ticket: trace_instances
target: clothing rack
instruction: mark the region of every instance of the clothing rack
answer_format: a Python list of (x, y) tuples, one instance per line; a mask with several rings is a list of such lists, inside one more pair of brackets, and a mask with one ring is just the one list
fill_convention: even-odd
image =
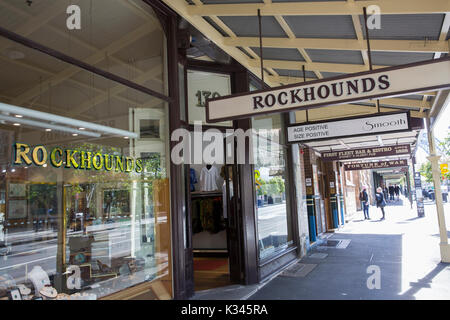
[(199, 198), (216, 197), (221, 197), (223, 196), (222, 192), (216, 191), (212, 192), (191, 192), (191, 198)]

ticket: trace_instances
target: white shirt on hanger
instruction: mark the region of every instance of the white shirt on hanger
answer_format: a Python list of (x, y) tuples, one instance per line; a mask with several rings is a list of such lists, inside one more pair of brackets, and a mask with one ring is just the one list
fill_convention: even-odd
[(219, 189), (216, 182), (219, 177), (219, 173), (217, 168), (215, 166), (211, 166), (211, 168), (209, 169), (205, 168), (207, 167), (202, 168), (200, 175), (200, 190), (203, 191), (215, 191)]

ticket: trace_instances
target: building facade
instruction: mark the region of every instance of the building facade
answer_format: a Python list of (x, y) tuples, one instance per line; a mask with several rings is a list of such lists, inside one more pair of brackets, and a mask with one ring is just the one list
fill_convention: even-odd
[[(57, 1), (27, 5), (13, 1), (4, 1), (0, 5), (10, 18), (0, 22), (1, 43), (0, 136), (2, 149), (0, 163), (0, 210), (3, 225), (0, 244), (5, 256), (1, 264), (0, 298), (5, 298), (12, 287), (19, 286), (24, 290), (24, 299), (181, 299), (190, 297), (204, 285), (214, 287), (233, 283), (250, 284), (261, 282), (304, 254), (309, 246), (303, 156), (298, 146), (286, 144), (285, 127), (296, 120), (292, 115), (265, 116), (210, 125), (205, 122), (204, 102), (207, 98), (260, 89), (261, 85), (254, 75), (225, 54), (202, 45), (202, 35), (159, 1), (80, 1), (81, 28), (69, 28), (68, 17), (76, 19), (77, 8), (68, 11), (67, 5)], [(229, 130), (260, 130), (271, 133), (262, 139), (250, 135), (244, 149), (245, 162), (219, 160), (213, 163), (206, 159), (176, 163), (170, 158), (182, 141), (175, 133), (182, 128), (194, 139), (199, 134), (204, 136), (212, 129), (222, 134)], [(219, 260), (223, 262), (224, 278), (205, 285), (204, 275)], [(206, 152), (208, 143), (190, 149), (191, 159)]]

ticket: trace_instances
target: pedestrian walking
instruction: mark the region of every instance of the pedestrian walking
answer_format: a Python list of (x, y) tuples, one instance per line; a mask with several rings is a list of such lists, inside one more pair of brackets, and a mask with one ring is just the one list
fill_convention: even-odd
[(361, 205), (363, 209), (364, 215), (364, 220), (368, 219), (369, 220), (370, 220), (369, 211), (369, 200), (367, 192), (367, 187), (365, 186), (363, 186), (359, 198), (361, 202)]
[(388, 201), (388, 197), (389, 193), (388, 188), (385, 186), (384, 185), (383, 193), (386, 201)]
[(389, 186), (389, 190), (390, 200), (394, 200), (395, 189), (394, 186), (390, 185), (392, 186)]
[(384, 208), (386, 205), (386, 203), (382, 188), (380, 187), (378, 187), (376, 191), (377, 191), (375, 197), (376, 195), (376, 206), (380, 208), (382, 213), (382, 217), (381, 220), (384, 220), (385, 218), (385, 213)]
[(397, 185), (394, 186), (394, 191), (396, 198), (396, 200), (399, 200), (400, 191), (400, 187)]

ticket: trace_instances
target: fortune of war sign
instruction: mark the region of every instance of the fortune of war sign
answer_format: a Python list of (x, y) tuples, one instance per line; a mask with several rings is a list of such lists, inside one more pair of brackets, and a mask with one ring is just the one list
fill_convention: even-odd
[(393, 146), (389, 146), (368, 148), (356, 149), (322, 153), (321, 156), (323, 161), (348, 160), (356, 159), (369, 158), (389, 156), (402, 155), (409, 155), (411, 152), (410, 145), (395, 145)]
[(408, 166), (408, 164), (407, 160), (395, 160), (391, 161), (369, 162), (362, 163), (358, 163), (344, 164), (344, 167), (346, 171), (357, 170), (376, 169), (387, 168), (397, 167)]
[[(318, 80), (263, 90), (211, 99), (206, 102), (206, 122), (216, 122), (241, 118), (247, 118), (264, 114), (277, 113), (303, 109), (308, 109), (326, 106), (367, 100), (386, 96), (390, 96), (448, 88), (450, 87), (450, 56), (438, 59), (411, 64), (391, 67), (331, 78)], [(434, 76), (423, 76), (429, 74)]]
[(364, 135), (372, 135), (382, 133), (408, 131), (410, 130), (410, 120), (409, 113), (405, 112), (402, 113), (375, 115), (363, 117), (359, 117), (333, 121), (324, 121), (313, 123), (291, 125), (287, 129), (288, 143), (305, 142), (315, 140), (320, 140), (353, 136)]

